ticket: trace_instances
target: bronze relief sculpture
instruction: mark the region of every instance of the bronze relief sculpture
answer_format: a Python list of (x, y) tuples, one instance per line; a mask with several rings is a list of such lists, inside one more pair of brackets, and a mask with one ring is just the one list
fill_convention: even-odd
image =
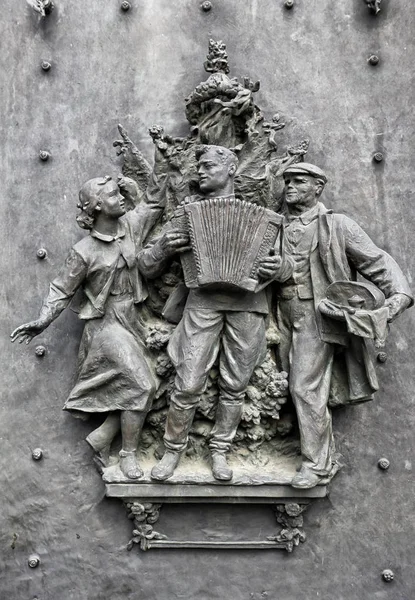
[[(179, 497), (236, 500), (253, 497), (278, 504), (277, 519), (284, 529), (266, 542), (289, 550), (304, 538), (301, 528), (305, 499), (326, 495), (326, 487), (340, 467), (332, 432), (331, 407), (370, 400), (378, 387), (372, 348), (384, 344), (388, 324), (413, 303), (411, 291), (399, 266), (387, 253), (378, 248), (352, 219), (327, 209), (319, 199), (328, 178), (320, 168), (303, 160), (309, 148), (307, 139), (277, 155), (285, 124), (277, 113), (267, 122), (253, 99), (260, 82), (230, 78), (225, 44), (211, 40), (205, 68), (211, 75), (186, 98), (186, 116), (192, 128), (187, 138), (169, 136), (157, 125), (149, 130), (155, 146), (155, 165), (150, 166), (121, 126), (117, 150), (125, 157), (121, 179), (99, 178), (88, 181), (81, 189), (78, 222), (92, 233), (74, 246), (60, 275), (53, 281), (38, 320), (16, 328), (11, 339), (28, 342), (46, 328), (68, 306), (78, 288), (85, 294), (78, 315), (86, 322), (79, 353), (78, 379), (64, 407), (78, 414), (102, 413), (104, 422), (86, 438), (97, 454), (108, 495), (123, 498), (135, 523), (135, 538), (145, 550), (155, 540), (168, 545), (151, 527), (158, 517), (159, 503)], [(360, 274), (368, 283), (355, 282)]]

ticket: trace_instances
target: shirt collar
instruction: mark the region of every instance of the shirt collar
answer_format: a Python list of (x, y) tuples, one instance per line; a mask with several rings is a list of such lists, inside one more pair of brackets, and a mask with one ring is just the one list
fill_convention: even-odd
[(125, 230), (123, 226), (119, 223), (118, 227), (118, 231), (116, 236), (114, 236), (103, 234), (94, 229), (93, 228), (90, 234), (90, 235), (102, 241), (107, 242), (111, 242), (116, 240), (125, 236)]
[(304, 225), (308, 225), (318, 217), (320, 209), (320, 203), (318, 202), (314, 207), (302, 214), (297, 216), (290, 216), (287, 214), (285, 215), (286, 225), (291, 223), (296, 220), (300, 220)]

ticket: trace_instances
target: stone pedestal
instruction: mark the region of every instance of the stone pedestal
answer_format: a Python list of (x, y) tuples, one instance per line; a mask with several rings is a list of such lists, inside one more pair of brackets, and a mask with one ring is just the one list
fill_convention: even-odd
[[(143, 550), (158, 548), (271, 549), (283, 549), (291, 553), (293, 548), (306, 539), (303, 529), (303, 513), (312, 500), (325, 497), (327, 493), (327, 486), (319, 486), (309, 490), (297, 490), (288, 485), (273, 484), (241, 485), (230, 485), (217, 482), (209, 484), (191, 483), (152, 483), (147, 478), (142, 483), (106, 483), (106, 493), (107, 497), (120, 498), (126, 506), (129, 518), (134, 521), (133, 537), (127, 547), (131, 550), (135, 543)], [(172, 540), (153, 528), (159, 517), (161, 507), (165, 503), (196, 503), (265, 504), (271, 505), (275, 512), (277, 523), (283, 527), (278, 533), (272, 533), (263, 540), (211, 540), (207, 539), (197, 540)]]

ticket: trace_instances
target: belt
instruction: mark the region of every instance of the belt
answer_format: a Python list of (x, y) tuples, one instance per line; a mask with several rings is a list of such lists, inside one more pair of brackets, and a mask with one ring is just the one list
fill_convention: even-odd
[(280, 299), (289, 300), (297, 297), (304, 300), (310, 300), (314, 298), (311, 282), (310, 283), (298, 284), (284, 285), (280, 286), (279, 295)]

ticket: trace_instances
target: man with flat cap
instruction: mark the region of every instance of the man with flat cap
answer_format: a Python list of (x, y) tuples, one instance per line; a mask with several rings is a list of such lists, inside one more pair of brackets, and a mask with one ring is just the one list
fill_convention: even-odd
[(301, 440), (302, 466), (291, 482), (294, 488), (310, 488), (329, 480), (334, 471), (334, 447), (331, 416), (328, 405), (335, 350), (343, 348), (347, 373), (349, 403), (369, 400), (378, 388), (373, 366), (369, 363), (364, 339), (349, 335), (345, 323), (323, 315), (317, 307), (325, 297), (328, 286), (334, 282), (355, 280), (358, 272), (385, 294), (389, 323), (413, 303), (408, 283), (397, 263), (385, 252), (378, 248), (352, 219), (327, 209), (319, 200), (327, 179), (323, 171), (312, 164), (300, 163), (288, 167), (283, 174), (285, 183), (284, 216), (284, 253), (294, 261), (294, 272), (290, 279), (279, 285), (278, 320), (281, 333), (280, 354), (280, 366), (289, 373), (290, 392), (297, 414)]

